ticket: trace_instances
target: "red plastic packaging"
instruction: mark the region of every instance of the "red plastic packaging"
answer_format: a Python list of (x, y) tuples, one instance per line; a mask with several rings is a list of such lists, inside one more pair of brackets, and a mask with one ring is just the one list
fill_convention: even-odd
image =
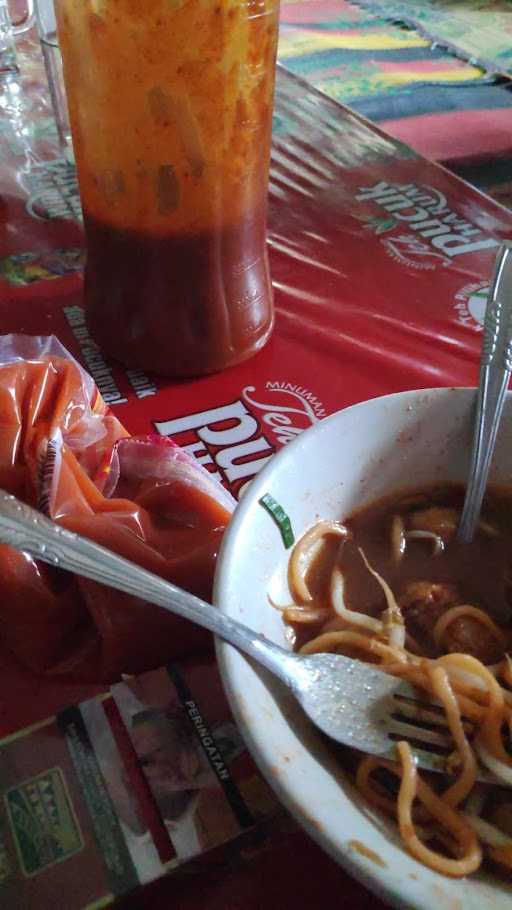
[[(208, 600), (218, 546), (234, 505), (232, 497), (200, 464), (166, 437), (153, 436), (130, 437), (117, 418), (112, 415), (91, 379), (55, 338), (16, 336), (0, 337), (0, 486), (36, 506), (59, 523), (86, 536)], [(37, 562), (5, 545), (0, 545), (0, 611), (3, 642), (33, 671), (93, 680), (117, 678), (121, 672), (134, 672), (155, 666), (205, 644), (208, 640), (202, 631), (152, 605)]]

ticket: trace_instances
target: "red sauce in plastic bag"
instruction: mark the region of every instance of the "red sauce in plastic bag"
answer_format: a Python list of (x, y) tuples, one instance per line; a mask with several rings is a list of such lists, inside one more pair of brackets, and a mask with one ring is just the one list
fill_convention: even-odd
[[(230, 498), (202, 468), (168, 439), (160, 437), (130, 438), (118, 420), (111, 415), (89, 377), (71, 360), (46, 354), (37, 360), (19, 360), (0, 366), (0, 486), (41, 509), (61, 523), (206, 599), (210, 598), (215, 561), (222, 534), (230, 516)], [(5, 545), (0, 545), (0, 605), (2, 640), (33, 671), (93, 680), (115, 678), (122, 672), (139, 672), (209, 643), (207, 633), (153, 605), (35, 561)]]

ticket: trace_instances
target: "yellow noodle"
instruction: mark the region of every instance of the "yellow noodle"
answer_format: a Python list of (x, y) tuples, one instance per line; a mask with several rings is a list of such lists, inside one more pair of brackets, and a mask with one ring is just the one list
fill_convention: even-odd
[(356, 774), (356, 786), (364, 796), (366, 801), (371, 805), (379, 809), (396, 818), (397, 814), (397, 804), (396, 799), (390, 797), (384, 787), (380, 787), (372, 778), (373, 772), (386, 765), (382, 760), (377, 757), (372, 755), (368, 755), (359, 762)]
[(318, 545), (324, 537), (331, 535), (347, 538), (349, 533), (347, 529), (338, 522), (325, 520), (317, 523), (303, 535), (293, 548), (289, 563), (288, 576), (288, 583), (293, 596), (301, 603), (310, 603), (313, 598), (305, 580), (305, 576), (310, 566)]
[(443, 800), (453, 808), (460, 804), (470, 793), (476, 781), (477, 764), (472, 750), (466, 737), (462, 723), (459, 705), (450, 684), (447, 672), (442, 666), (429, 666), (429, 673), (432, 689), (432, 694), (438, 698), (444, 708), (448, 724), (457, 748), (462, 765), (462, 770), (459, 777), (442, 795)]
[(477, 738), (483, 742), (494, 756), (504, 764), (512, 768), (512, 761), (504, 747), (502, 737), (502, 728), (505, 718), (505, 704), (502, 690), (492, 673), (487, 670), (482, 663), (472, 656), (465, 654), (450, 654), (439, 658), (438, 662), (448, 669), (452, 666), (465, 670), (482, 679), (488, 690), (488, 703)]
[[(452, 877), (462, 877), (478, 869), (481, 863), (482, 855), (476, 834), (473, 829), (460, 814), (455, 811), (442, 797), (438, 797), (424, 781), (419, 778), (410, 746), (405, 742), (400, 742), (397, 747), (401, 761), (401, 783), (398, 798), (398, 822), (401, 835), (406, 847), (414, 857), (436, 871)], [(416, 797), (421, 801), (430, 814), (451, 836), (459, 848), (459, 859), (447, 857), (425, 846), (418, 837), (412, 817), (412, 806)]]

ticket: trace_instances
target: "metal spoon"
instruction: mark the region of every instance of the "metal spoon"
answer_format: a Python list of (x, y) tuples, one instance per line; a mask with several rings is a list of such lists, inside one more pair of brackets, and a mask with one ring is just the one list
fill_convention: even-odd
[(493, 278), (486, 307), (482, 346), (479, 384), (476, 403), (475, 428), (470, 469), (463, 509), (457, 533), (459, 541), (469, 544), (473, 538), (480, 514), (496, 439), (512, 368), (512, 245), (504, 243), (497, 254)]

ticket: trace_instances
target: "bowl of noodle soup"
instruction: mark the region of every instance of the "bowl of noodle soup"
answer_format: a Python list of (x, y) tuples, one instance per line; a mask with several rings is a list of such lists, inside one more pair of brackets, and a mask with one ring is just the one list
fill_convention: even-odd
[[(512, 637), (507, 571), (499, 568), (512, 558), (512, 393), (508, 393), (490, 477), (490, 495), (478, 530), (481, 559), (462, 551), (454, 536), (469, 464), (475, 389), (432, 389), (385, 396), (347, 408), (314, 425), (277, 454), (250, 485), (236, 511), (224, 539), (217, 566), (214, 600), (221, 609), (284, 647), (308, 651), (336, 650), (375, 664), (418, 685), (433, 695), (458, 747), (443, 759), (448, 774), (423, 774), (404, 745), (389, 766), (327, 741), (306, 719), (290, 694), (268, 673), (223, 643), (217, 645), (219, 664), (234, 715), (257, 762), (283, 803), (318, 843), (354, 876), (394, 906), (429, 910), (434, 903), (441, 910), (504, 910), (510, 906), (510, 873), (512, 865), (512, 759), (504, 733), (512, 719), (512, 668), (508, 655)], [(491, 784), (475, 783), (476, 761), (486, 768)], [(290, 521), (295, 543), (291, 544), (282, 512)]]

